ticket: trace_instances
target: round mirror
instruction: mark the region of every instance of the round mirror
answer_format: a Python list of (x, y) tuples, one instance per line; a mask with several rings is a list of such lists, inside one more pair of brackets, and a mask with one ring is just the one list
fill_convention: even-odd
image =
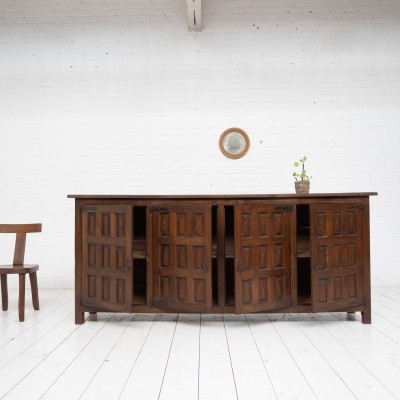
[(219, 143), (220, 148), (223, 154), (228, 157), (235, 159), (240, 158), (244, 156), (248, 150), (250, 145), (250, 141), (248, 136), (245, 131), (239, 128), (229, 128), (223, 132), (220, 138)]

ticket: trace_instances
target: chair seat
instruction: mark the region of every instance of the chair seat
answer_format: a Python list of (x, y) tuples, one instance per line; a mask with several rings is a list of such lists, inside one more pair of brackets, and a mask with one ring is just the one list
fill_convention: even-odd
[(39, 265), (33, 264), (23, 264), (21, 265), (0, 265), (0, 275), (3, 274), (23, 274), (35, 272), (39, 269)]

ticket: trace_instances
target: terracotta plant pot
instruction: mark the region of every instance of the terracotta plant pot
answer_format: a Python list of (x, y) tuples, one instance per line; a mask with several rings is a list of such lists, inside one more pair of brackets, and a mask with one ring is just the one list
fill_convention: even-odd
[(309, 194), (310, 186), (310, 182), (308, 181), (295, 181), (295, 186), (296, 194)]

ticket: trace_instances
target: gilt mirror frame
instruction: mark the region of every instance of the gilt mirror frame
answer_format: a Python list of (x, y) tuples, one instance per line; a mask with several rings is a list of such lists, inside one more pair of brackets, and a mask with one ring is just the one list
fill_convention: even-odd
[(247, 152), (250, 146), (250, 140), (248, 136), (245, 131), (239, 128), (234, 127), (226, 130), (221, 134), (219, 141), (219, 146), (223, 154), (227, 157), (233, 159), (237, 159), (243, 157)]

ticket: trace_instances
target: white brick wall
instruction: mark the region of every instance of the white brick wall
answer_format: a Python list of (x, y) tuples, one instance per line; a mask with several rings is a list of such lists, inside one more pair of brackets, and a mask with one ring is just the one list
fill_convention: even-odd
[[(373, 284), (400, 284), (397, 251), (399, 246), (400, 144), (400, 6), (399, 0), (301, 0), (205, 0), (203, 10), (204, 29), (200, 34), (187, 31), (185, 0), (118, 0), (108, 1), (0, 0), (0, 221), (5, 222), (44, 222), (43, 233), (28, 238), (27, 261), (41, 263), (40, 282), (41, 287), (73, 287), (73, 201), (65, 198), (68, 193), (293, 193), (292, 162), (305, 153), (309, 158), (309, 170), (313, 176), (312, 190), (316, 192), (354, 191), (379, 191), (379, 197), (372, 199), (371, 227), (373, 275)], [(239, 160), (226, 159), (219, 151), (218, 140), (223, 130), (233, 126), (242, 127), (250, 135), (251, 147), (246, 157)], [(11, 244), (0, 237), (0, 262), (9, 261), (4, 254)]]

